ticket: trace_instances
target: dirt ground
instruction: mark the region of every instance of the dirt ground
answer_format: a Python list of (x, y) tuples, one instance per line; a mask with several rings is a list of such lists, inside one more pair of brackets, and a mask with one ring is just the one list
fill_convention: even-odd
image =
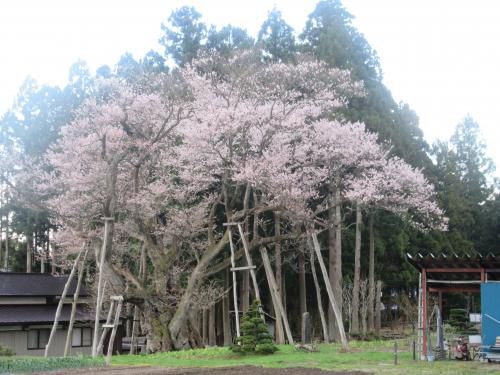
[(41, 373), (38, 374), (53, 375), (61, 375), (65, 374), (78, 375), (124, 375), (128, 374), (147, 375), (192, 375), (196, 374), (207, 375), (367, 375), (367, 373), (361, 372), (338, 372), (324, 371), (317, 369), (299, 368), (274, 369), (248, 366), (243, 367), (219, 368), (172, 369), (152, 367), (121, 367), (94, 369), (87, 369), (68, 371), (69, 370)]

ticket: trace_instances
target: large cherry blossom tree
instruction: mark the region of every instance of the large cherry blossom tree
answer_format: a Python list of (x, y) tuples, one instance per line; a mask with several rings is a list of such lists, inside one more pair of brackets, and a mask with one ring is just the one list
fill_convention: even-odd
[[(219, 293), (213, 293), (221, 271), (227, 269), (229, 236), (225, 222), (244, 223), (244, 238), (231, 238), (237, 243), (236, 259), (242, 256), (241, 244), (244, 239), (251, 250), (271, 244), (275, 245), (275, 270), (277, 278), (281, 275), (279, 246), (282, 241), (297, 238), (317, 227), (328, 232), (330, 282), (337, 301), (341, 302), (341, 277), (342, 202), (349, 201), (364, 207), (376, 206), (402, 214), (411, 213), (427, 220), (441, 214), (432, 202), (432, 188), (419, 173), (395, 159), (389, 159), (387, 150), (377, 143), (377, 136), (366, 131), (364, 124), (343, 121), (341, 113), (352, 97), (363, 95), (362, 83), (351, 81), (349, 72), (332, 68), (307, 56), (299, 56), (295, 64), (263, 63), (258, 53), (244, 52), (231, 57), (214, 55), (201, 57), (179, 71), (150, 75), (133, 85), (114, 78), (96, 82), (93, 95), (80, 106), (73, 121), (62, 128), (59, 140), (43, 158), (43, 165), (36, 177), (40, 201), (50, 208), (53, 219), (60, 229), (56, 240), (62, 256), (74, 252), (83, 241), (95, 250), (96, 317), (100, 313), (106, 293), (122, 294), (141, 311), (150, 350), (182, 349), (202, 345), (195, 312), (210, 305)], [(383, 185), (389, 174), (394, 186)], [(275, 217), (274, 228), (265, 219)]]

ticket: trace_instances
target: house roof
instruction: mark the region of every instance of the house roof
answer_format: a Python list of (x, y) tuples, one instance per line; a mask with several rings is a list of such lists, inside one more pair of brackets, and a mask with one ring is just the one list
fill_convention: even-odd
[[(0, 305), (0, 325), (32, 324), (53, 323), (57, 307), (57, 305)], [(77, 306), (75, 321), (94, 321), (95, 317), (89, 310), (81, 306)], [(71, 305), (63, 305), (59, 321), (62, 323), (69, 322), (71, 311)]]
[[(22, 297), (39, 296), (60, 296), (68, 279), (68, 275), (58, 276), (50, 274), (32, 273), (16, 273), (0, 272), (0, 297), (15, 296)], [(67, 296), (73, 296), (76, 289), (77, 282), (76, 277), (72, 280)], [(80, 292), (80, 296), (88, 296), (89, 294), (87, 290), (82, 286)]]

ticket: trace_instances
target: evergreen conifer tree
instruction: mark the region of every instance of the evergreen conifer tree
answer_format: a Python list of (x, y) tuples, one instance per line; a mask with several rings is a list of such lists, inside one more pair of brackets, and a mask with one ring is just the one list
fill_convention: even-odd
[(261, 317), (260, 313), (261, 305), (260, 301), (255, 300), (247, 312), (243, 315), (241, 325), (241, 333), (240, 342), (233, 347), (233, 351), (237, 352), (248, 353), (253, 352), (263, 354), (272, 354), (279, 349), (273, 344), (272, 338), (268, 331), (268, 329)]

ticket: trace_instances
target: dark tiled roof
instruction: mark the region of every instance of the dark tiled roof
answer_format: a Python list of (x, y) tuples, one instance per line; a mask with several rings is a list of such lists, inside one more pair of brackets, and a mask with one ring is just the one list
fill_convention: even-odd
[[(57, 276), (49, 274), (31, 273), (14, 273), (0, 272), (0, 297), (11, 296), (23, 296), (27, 297), (32, 296), (60, 296), (62, 293), (68, 276)], [(75, 292), (77, 281), (77, 277), (75, 276), (72, 281), (67, 296), (72, 296)], [(88, 293), (83, 286), (80, 291), (80, 296), (88, 296)]]
[[(53, 323), (57, 306), (58, 305), (0, 305), (0, 325), (47, 323)], [(94, 321), (95, 317), (92, 312), (82, 306), (78, 306), (75, 317), (75, 321)], [(62, 323), (70, 321), (71, 305), (69, 304), (63, 306), (59, 321)]]

